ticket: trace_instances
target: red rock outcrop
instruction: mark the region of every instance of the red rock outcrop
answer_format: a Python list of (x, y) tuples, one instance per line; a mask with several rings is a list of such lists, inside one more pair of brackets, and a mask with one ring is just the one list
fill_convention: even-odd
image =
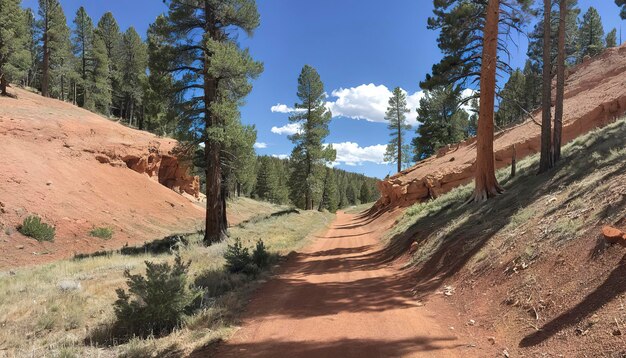
[[(606, 50), (603, 54), (572, 69), (566, 81), (564, 110), (563, 142), (566, 143), (593, 129), (607, 125), (626, 112), (626, 43), (620, 47)], [(415, 166), (378, 183), (381, 196), (377, 204), (377, 208), (402, 206), (406, 206), (438, 196), (473, 180), (476, 150), (474, 137), (464, 142), (442, 148), (437, 154), (416, 164)], [(494, 142), (495, 161), (497, 169), (511, 165), (512, 155), (515, 150), (517, 160), (538, 152), (540, 148), (540, 126), (536, 124), (541, 121), (541, 112), (537, 111), (524, 123), (497, 133)]]

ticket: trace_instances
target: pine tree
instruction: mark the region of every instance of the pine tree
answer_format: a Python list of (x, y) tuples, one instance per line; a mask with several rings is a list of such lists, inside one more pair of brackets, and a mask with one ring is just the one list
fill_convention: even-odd
[(337, 211), (338, 207), (337, 187), (333, 169), (329, 168), (326, 168), (326, 173), (324, 181), (324, 187), (322, 196), (322, 200), (320, 201), (319, 210), (325, 209), (333, 213)]
[(552, 162), (555, 163), (559, 161), (561, 156), (562, 124), (563, 120), (564, 97), (565, 79), (567, 36), (568, 0), (559, 0), (559, 7), (558, 47), (557, 64), (557, 80), (556, 93), (555, 116), (553, 138), (553, 144)]
[(204, 241), (207, 245), (225, 238), (227, 228), (226, 199), (227, 188), (223, 183), (224, 178), (222, 173), (223, 151), (227, 121), (238, 119), (238, 106), (251, 89), (250, 79), (255, 78), (262, 70), (262, 65), (252, 59), (248, 51), (239, 48), (236, 36), (241, 32), (251, 35), (259, 24), (259, 15), (254, 0), (165, 0), (168, 12), (164, 19), (156, 22), (155, 30), (162, 42), (152, 47), (160, 53), (153, 55), (161, 58), (159, 65), (161, 71), (171, 73), (177, 81), (173, 89), (173, 94), (182, 99), (179, 103), (180, 125), (186, 124), (186, 128), (195, 138), (198, 131), (200, 140), (204, 141), (207, 206), (206, 215), (206, 227)]
[(112, 96), (109, 76), (110, 70), (109, 59), (106, 52), (106, 47), (104, 42), (100, 37), (96, 36), (94, 39), (93, 58), (93, 69), (89, 79), (92, 94), (91, 99), (95, 110), (106, 115), (109, 115), (112, 101), (111, 94)]
[(542, 85), (541, 74), (537, 63), (530, 62), (532, 61), (527, 59), (523, 72), (525, 84), (524, 89), (524, 94), (521, 99), (522, 99), (523, 108), (529, 113), (531, 113), (541, 105), (541, 93)]
[(30, 61), (27, 43), (27, 20), (25, 12), (21, 9), (19, 0), (0, 0), (0, 19), (2, 19), (2, 24), (0, 27), (0, 95), (7, 95), (7, 86), (9, 82), (20, 80), (25, 77), (30, 66)]
[(525, 98), (526, 82), (525, 76), (521, 70), (515, 69), (509, 78), (502, 91), (500, 91), (499, 95), (501, 99), (496, 117), (496, 125), (501, 128), (503, 128), (523, 121), (530, 109), (526, 108), (524, 102)]
[[(121, 35), (120, 29), (112, 13), (107, 11), (100, 19), (97, 25), (95, 32), (96, 36), (103, 42), (105, 48), (108, 65), (107, 77), (108, 79), (108, 90), (111, 96), (111, 106), (115, 106), (119, 108), (119, 89), (121, 85), (120, 70), (120, 54), (122, 34)], [(114, 108), (109, 108), (106, 113), (114, 113)]]
[(257, 132), (254, 126), (244, 125), (241, 124), (237, 116), (228, 121), (226, 129), (226, 138), (224, 144), (224, 161), (223, 166), (224, 180), (229, 192), (235, 193), (238, 196), (250, 194), (255, 183), (256, 177), (255, 169), (256, 161), (256, 153), (253, 146), (257, 138)]
[(384, 157), (386, 162), (391, 163), (397, 163), (397, 171), (400, 172), (404, 163), (403, 158), (403, 154), (405, 131), (411, 129), (411, 126), (406, 123), (406, 114), (410, 112), (410, 111), (407, 107), (406, 95), (400, 87), (396, 87), (393, 91), (388, 103), (388, 106), (385, 118), (388, 122), (388, 128), (390, 131), (390, 141), (387, 147)]
[(136, 121), (137, 113), (143, 101), (143, 95), (142, 84), (145, 79), (148, 60), (147, 46), (133, 27), (131, 27), (123, 34), (119, 52), (121, 69), (120, 77), (121, 81), (120, 93), (123, 99), (123, 104), (122, 117), (128, 120), (129, 125), (137, 124)]
[[(577, 56), (578, 50), (578, 18), (581, 11), (578, 5), (578, 0), (565, 0), (567, 5), (567, 10), (565, 20), (566, 21), (565, 28), (566, 34), (565, 47), (566, 61), (568, 65), (574, 65), (578, 60)], [(542, 68), (543, 64), (544, 25), (544, 8), (537, 11), (540, 18), (533, 30), (529, 35), (529, 44), (527, 54), (529, 59), (536, 68)], [(558, 53), (558, 44), (557, 37), (560, 14), (551, 7), (550, 17), (551, 15), (551, 34), (550, 38), (551, 54), (550, 59), (555, 66)]]
[(552, 0), (543, 0), (544, 6), (544, 36), (543, 57), (542, 106), (541, 145), (539, 169), (539, 173), (545, 172), (553, 167), (552, 147), (551, 114), (552, 72), (551, 45), (552, 33), (551, 28)]
[(356, 205), (357, 198), (357, 194), (355, 189), (352, 183), (348, 181), (346, 189), (346, 195), (347, 205)]
[(359, 198), (361, 203), (366, 203), (370, 202), (371, 196), (371, 194), (370, 189), (366, 181), (363, 181), (362, 185), (361, 185)]
[(434, 0), (434, 17), (429, 19), (428, 24), (429, 29), (439, 29), (438, 45), (444, 54), (442, 61), (433, 66), (432, 75), (427, 75), (426, 80), (421, 83), (422, 88), (431, 89), (439, 85), (461, 85), (476, 81), (480, 81), (480, 109), (478, 121), (477, 151), (474, 193), (471, 200), (482, 201), (503, 191), (495, 178), (495, 168), (493, 148), (494, 115), (496, 76), (497, 69), (508, 72), (510, 68), (505, 62), (498, 60), (498, 52), (508, 53), (508, 43), (504, 36), (510, 36), (509, 31), (500, 36), (499, 25), (503, 22), (505, 29), (520, 29), (524, 22), (531, 0), (492, 0), (484, 1), (454, 0)]
[(256, 195), (259, 199), (271, 202), (278, 202), (276, 194), (279, 184), (279, 179), (271, 158), (266, 156), (262, 156), (258, 158), (258, 169), (256, 181), (255, 192)]
[(61, 6), (58, 0), (39, 0), (39, 8), (38, 12), (40, 19), (38, 27), (42, 37), (42, 64), (41, 91), (42, 95), (47, 97), (51, 96), (63, 99), (65, 99), (66, 82), (69, 81), (73, 71), (73, 56), (71, 51), (70, 34), (65, 15)]
[(412, 143), (414, 148), (415, 162), (420, 161), (436, 153), (437, 150), (446, 145), (457, 143), (465, 139), (468, 125), (468, 114), (461, 107), (461, 96), (459, 90), (454, 90), (452, 86), (443, 87), (439, 86), (430, 91), (426, 91), (425, 95), (420, 101), (420, 105), (418, 109), (418, 119), (421, 123), (416, 132), (417, 136), (413, 139)]
[(626, 19), (626, 0), (615, 0), (616, 6), (617, 4), (620, 8), (621, 6), (621, 11), (620, 15), (622, 19)]
[(25, 12), (27, 27), (27, 48), (29, 52), (30, 61), (29, 62), (30, 66), (26, 76), (25, 85), (33, 88), (36, 84), (37, 71), (41, 64), (40, 61), (39, 35), (37, 27), (38, 25), (33, 11), (29, 8)]
[(606, 48), (612, 48), (617, 46), (617, 30), (618, 29), (614, 28), (606, 35), (605, 42)]
[(93, 22), (82, 5), (77, 11), (74, 21), (74, 26), (72, 40), (74, 54), (78, 59), (78, 72), (80, 75), (80, 79), (77, 102), (79, 106), (92, 110), (95, 110), (95, 102), (92, 95), (94, 85), (92, 79), (94, 71), (94, 31)]
[(311, 211), (317, 199), (321, 197), (324, 172), (319, 167), (335, 160), (336, 153), (332, 146), (324, 146), (323, 141), (329, 133), (328, 126), (332, 117), (331, 113), (325, 106), (325, 96), (324, 87), (319, 75), (313, 67), (305, 64), (299, 76), (297, 96), (301, 102), (295, 105), (299, 111), (289, 117), (289, 121), (300, 126), (301, 130), (288, 138), (295, 144), (291, 157), (293, 164), (291, 183), (291, 196), (293, 203)]
[[(166, 26), (166, 19), (161, 15), (148, 29), (148, 70), (149, 74), (144, 84), (143, 92), (144, 96), (144, 119), (143, 128), (163, 136), (173, 136), (178, 124), (178, 117), (176, 112), (179, 96), (174, 95), (174, 77), (167, 69), (167, 64), (162, 63), (161, 46), (166, 40), (159, 32), (159, 28)], [(114, 93), (114, 105), (117, 109), (117, 113), (121, 116), (121, 84), (120, 70), (115, 64), (112, 68), (112, 85)], [(117, 46), (112, 39), (111, 55), (119, 53), (121, 48), (121, 34)]]
[(604, 49), (604, 30), (601, 18), (598, 12), (594, 7), (590, 7), (587, 12), (583, 16), (583, 18), (579, 28), (579, 43), (580, 47), (579, 52), (579, 61), (582, 62), (586, 56), (594, 57), (600, 54)]

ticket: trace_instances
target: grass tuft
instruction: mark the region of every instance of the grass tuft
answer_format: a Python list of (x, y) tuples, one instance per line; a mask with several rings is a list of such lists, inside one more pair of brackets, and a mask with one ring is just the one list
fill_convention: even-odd
[(32, 215), (25, 219), (20, 227), (18, 228), (19, 232), (26, 236), (31, 237), (38, 241), (53, 241), (55, 236), (55, 228), (47, 224), (42, 222), (40, 217)]

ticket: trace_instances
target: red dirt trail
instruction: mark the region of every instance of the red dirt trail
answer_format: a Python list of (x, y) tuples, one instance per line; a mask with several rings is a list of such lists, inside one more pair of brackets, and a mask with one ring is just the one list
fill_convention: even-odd
[(306, 249), (290, 258), (281, 269), (281, 273), (265, 284), (255, 295), (244, 314), (244, 325), (229, 341), (210, 352), (196, 352), (195, 357), (360, 357), (445, 357), (468, 356), (467, 342), (459, 339), (438, 310), (434, 312), (430, 303), (422, 305), (411, 296), (411, 281), (408, 271), (401, 271), (397, 263), (385, 262), (380, 251), (379, 238), (395, 221), (395, 216), (385, 220), (339, 212), (336, 220), (325, 234), (317, 239)]

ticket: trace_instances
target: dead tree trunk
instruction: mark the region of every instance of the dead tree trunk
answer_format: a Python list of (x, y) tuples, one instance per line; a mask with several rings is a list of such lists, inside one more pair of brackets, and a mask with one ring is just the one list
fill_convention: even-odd
[(480, 83), (480, 106), (478, 124), (476, 168), (475, 177), (475, 189), (470, 201), (481, 202), (502, 192), (503, 190), (498, 183), (495, 174), (494, 152), (493, 150), (495, 93), (497, 62), (497, 52), (500, 0), (489, 0), (488, 4), (484, 31)]

